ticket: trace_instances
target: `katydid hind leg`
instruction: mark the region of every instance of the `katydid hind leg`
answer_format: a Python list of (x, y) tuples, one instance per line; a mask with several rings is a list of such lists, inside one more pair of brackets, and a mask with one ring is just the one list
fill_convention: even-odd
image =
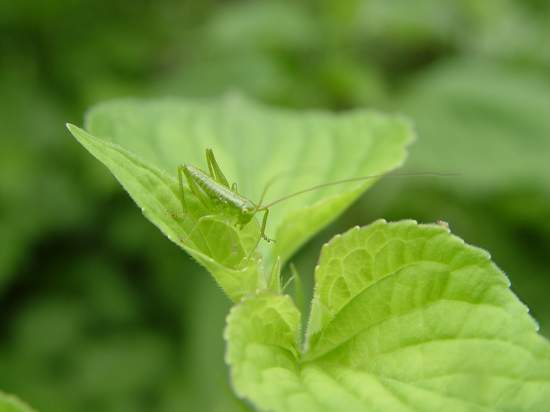
[(212, 149), (206, 149), (206, 155), (207, 159), (208, 167), (214, 180), (223, 185), (229, 188), (230, 187), (229, 183), (227, 179), (221, 170), (216, 160)]
[(206, 149), (205, 152), (205, 156), (210, 177), (215, 180), (215, 174), (213, 168), (212, 163), (210, 159), (210, 149)]

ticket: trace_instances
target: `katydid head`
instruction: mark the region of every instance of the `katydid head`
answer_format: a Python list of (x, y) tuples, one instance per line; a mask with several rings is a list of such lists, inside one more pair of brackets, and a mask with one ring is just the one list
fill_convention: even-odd
[(249, 205), (243, 205), (240, 210), (238, 216), (238, 223), (242, 226), (243, 226), (250, 222), (253, 217), (256, 213), (257, 212), (257, 208), (255, 205), (251, 204)]

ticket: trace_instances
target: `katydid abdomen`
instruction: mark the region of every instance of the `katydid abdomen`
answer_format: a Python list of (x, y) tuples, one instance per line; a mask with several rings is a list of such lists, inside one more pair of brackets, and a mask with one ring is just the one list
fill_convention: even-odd
[(188, 181), (192, 180), (195, 185), (202, 190), (211, 203), (214, 208), (237, 217), (238, 222), (243, 226), (250, 221), (256, 212), (256, 205), (249, 200), (222, 184), (217, 182), (213, 178), (194, 166), (185, 164), (182, 169)]

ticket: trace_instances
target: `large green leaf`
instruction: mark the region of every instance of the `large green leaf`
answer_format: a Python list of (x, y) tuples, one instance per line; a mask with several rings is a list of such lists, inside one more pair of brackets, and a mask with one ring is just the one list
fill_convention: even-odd
[(462, 59), (447, 61), (419, 74), (397, 107), (413, 119), (421, 137), (411, 150), (407, 163), (408, 170), (459, 171), (460, 175), (449, 179), (393, 181), (377, 193), (370, 193), (366, 200), (371, 219), (385, 217), (391, 220), (408, 217), (429, 222), (441, 218), (451, 223), (453, 230), (489, 250), (505, 271), (509, 273), (516, 293), (526, 302), (539, 321), (546, 336), (550, 333), (550, 302), (547, 291), (550, 287), (548, 272), (548, 243), (550, 239), (550, 172), (549, 162), (550, 144), (550, 83), (548, 76), (524, 66), (498, 64), (485, 59), (477, 61)]
[[(460, 176), (435, 182), (444, 185), (443, 189), (456, 193), (462, 199), (469, 195), (469, 200), (491, 203), (491, 208), (514, 224), (521, 223), (539, 232), (550, 234), (550, 208), (546, 207), (550, 199), (550, 169), (547, 164), (550, 151), (550, 81), (535, 70), (498, 65), (489, 61), (473, 61), (459, 60), (446, 62), (421, 75), (409, 90), (399, 105), (399, 109), (412, 117), (422, 138), (412, 149), (407, 165), (412, 170), (424, 169), (437, 171), (452, 170), (460, 172)], [(409, 187), (414, 197), (420, 189), (415, 184)]]
[(288, 296), (264, 293), (246, 298), (230, 312), (226, 333), (228, 348), (226, 356), (238, 394), (251, 400), (262, 410), (291, 412), (322, 411), (541, 411), (550, 408), (550, 345), (537, 333), (537, 326), (525, 307), (509, 289), (509, 280), (492, 262), (485, 251), (469, 246), (440, 225), (419, 225), (412, 221), (393, 223), (378, 221), (365, 228), (355, 228), (341, 236), (337, 236), (324, 247), (315, 275), (316, 282), (305, 350), (301, 353), (299, 336), (300, 314)]
[[(173, 241), (184, 248), (210, 271), (229, 296), (236, 299), (267, 284), (259, 259), (248, 259), (259, 235), (257, 220), (239, 231), (228, 216), (212, 215), (188, 191), (189, 213), (183, 213), (176, 177), (176, 166), (186, 163), (205, 168), (204, 149), (211, 147), (227, 177), (238, 184), (239, 192), (256, 202), (268, 181), (277, 177), (267, 197), (269, 201), (313, 185), (344, 178), (384, 173), (401, 164), (405, 156), (405, 147), (413, 139), (409, 124), (400, 118), (362, 110), (339, 114), (318, 111), (297, 112), (265, 107), (234, 96), (225, 99), (210, 101), (165, 100), (159, 101), (118, 101), (100, 105), (88, 114), (86, 126), (88, 132), (71, 125), (70, 129), (79, 142), (108, 167), (140, 207), (145, 215)], [(309, 238), (338, 215), (374, 182), (371, 180), (325, 188), (299, 196), (272, 207), (266, 234), (276, 239), (275, 247), (270, 248), (262, 241), (260, 249), (268, 273), (276, 257), (286, 260)]]
[(461, 192), (485, 193), (511, 189), (537, 187), (546, 193), (550, 193), (550, 169), (547, 164), (550, 151), (550, 98), (550, 82), (534, 70), (512, 68), (486, 61), (456, 60), (441, 64), (419, 76), (399, 103), (399, 108), (413, 118), (422, 138), (413, 148), (408, 166), (413, 169), (422, 168), (435, 171), (452, 170), (460, 172), (461, 176), (443, 182), (444, 186), (458, 187)]

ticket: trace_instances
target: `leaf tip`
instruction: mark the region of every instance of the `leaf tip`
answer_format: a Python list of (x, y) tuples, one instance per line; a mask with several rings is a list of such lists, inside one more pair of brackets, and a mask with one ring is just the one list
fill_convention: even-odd
[(67, 122), (66, 121), (65, 126), (69, 131), (69, 132), (73, 133), (79, 129), (76, 125), (75, 125), (71, 123)]
[(80, 138), (86, 135), (87, 134), (84, 129), (81, 128), (71, 123), (67, 122), (65, 125), (68, 130), (76, 139), (80, 141)]

